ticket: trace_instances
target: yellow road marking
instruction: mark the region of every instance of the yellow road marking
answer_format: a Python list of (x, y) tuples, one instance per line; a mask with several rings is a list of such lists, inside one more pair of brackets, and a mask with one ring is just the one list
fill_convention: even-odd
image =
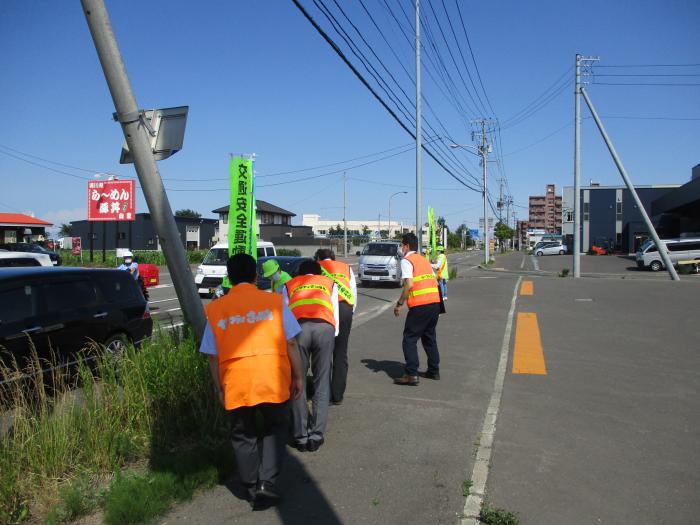
[(534, 285), (533, 281), (523, 281), (521, 284), (520, 295), (523, 296), (530, 296), (534, 295)]
[(518, 374), (547, 375), (540, 334), (537, 317), (537, 313), (518, 312), (517, 319), (512, 374)]

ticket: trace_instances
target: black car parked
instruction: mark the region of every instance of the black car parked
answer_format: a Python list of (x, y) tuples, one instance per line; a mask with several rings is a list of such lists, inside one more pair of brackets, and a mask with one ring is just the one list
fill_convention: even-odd
[(62, 260), (59, 254), (53, 251), (49, 250), (38, 244), (30, 243), (7, 243), (3, 244), (0, 244), (0, 249), (11, 251), (37, 253), (48, 254), (54, 266), (61, 265)]
[[(31, 354), (31, 344), (35, 346), (39, 359), (50, 359), (52, 351), (62, 364), (74, 363), (76, 354), (94, 342), (103, 344), (111, 351), (118, 351), (126, 341), (137, 343), (152, 334), (152, 321), (147, 303), (136, 281), (126, 272), (117, 270), (70, 268), (29, 267), (25, 268), (0, 268), (0, 357), (8, 364), (8, 353), (17, 360), (20, 367), (24, 367)], [(0, 375), (0, 384), (9, 379)]]
[(271, 281), (263, 276), (262, 269), (262, 264), (269, 259), (273, 259), (277, 261), (280, 266), (281, 270), (287, 272), (292, 277), (296, 277), (298, 274), (298, 269), (303, 261), (309, 261), (313, 259), (305, 257), (285, 256), (271, 256), (267, 257), (259, 257), (257, 261), (257, 268), (258, 274), (257, 287), (261, 290), (269, 290), (271, 287)]

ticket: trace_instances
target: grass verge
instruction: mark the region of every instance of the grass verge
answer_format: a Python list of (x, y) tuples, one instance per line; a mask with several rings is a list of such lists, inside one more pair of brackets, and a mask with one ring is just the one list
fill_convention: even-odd
[(484, 502), (480, 511), (479, 520), (486, 525), (520, 525), (520, 520), (516, 514), (500, 508), (491, 507), (488, 503)]
[[(206, 358), (198, 353), (193, 335), (160, 331), (139, 349), (129, 348), (117, 359), (97, 349), (94, 364), (80, 363), (77, 370), (52, 374), (51, 378), (35, 375), (34, 380), (0, 392), (0, 406), (12, 407), (13, 419), (10, 429), (0, 437), (0, 523), (16, 523), (24, 520), (58, 522), (69, 520), (102, 507), (110, 524), (136, 522), (126, 506), (136, 507), (136, 499), (123, 496), (131, 487), (154, 486), (168, 506), (174, 501), (189, 497), (197, 486), (209, 485), (227, 474), (231, 464), (225, 414), (213, 394)], [(148, 519), (156, 509), (149, 507), (142, 512), (142, 520)], [(129, 472), (137, 464), (142, 472), (138, 475)]]

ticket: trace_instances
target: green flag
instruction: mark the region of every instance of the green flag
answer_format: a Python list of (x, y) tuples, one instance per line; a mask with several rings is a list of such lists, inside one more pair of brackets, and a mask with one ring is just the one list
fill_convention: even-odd
[[(247, 253), (257, 259), (257, 233), (255, 211), (253, 160), (240, 157), (232, 157), (229, 168), (230, 174), (230, 201), (228, 217), (228, 248), (229, 256), (240, 253)], [(223, 281), (222, 286), (231, 288), (227, 275)]]
[(430, 253), (430, 257), (433, 258), (436, 253), (436, 226), (434, 213), (434, 209), (432, 207), (428, 207), (428, 219), (429, 233)]

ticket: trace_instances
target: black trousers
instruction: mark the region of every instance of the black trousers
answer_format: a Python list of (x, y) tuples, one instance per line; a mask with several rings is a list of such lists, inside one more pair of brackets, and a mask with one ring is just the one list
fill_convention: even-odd
[[(251, 407), (240, 407), (229, 412), (232, 424), (232, 442), (240, 479), (245, 486), (250, 488), (260, 481), (276, 482), (284, 458), (289, 425), (288, 420), (289, 408), (288, 403), (264, 403)], [(259, 436), (257, 423), (258, 417), (262, 417), (262, 432)]]
[(339, 301), (339, 333), (335, 340), (333, 356), (333, 364), (331, 378), (331, 401), (338, 402), (342, 401), (346, 389), (348, 369), (348, 348), (349, 338), (352, 326), (353, 314), (353, 307), (344, 301)]
[(405, 361), (405, 374), (413, 376), (418, 375), (419, 361), (417, 349), (417, 343), (419, 338), (427, 355), (429, 372), (439, 372), (440, 357), (437, 344), (436, 329), (440, 312), (440, 303), (411, 307), (406, 318), (402, 344)]

